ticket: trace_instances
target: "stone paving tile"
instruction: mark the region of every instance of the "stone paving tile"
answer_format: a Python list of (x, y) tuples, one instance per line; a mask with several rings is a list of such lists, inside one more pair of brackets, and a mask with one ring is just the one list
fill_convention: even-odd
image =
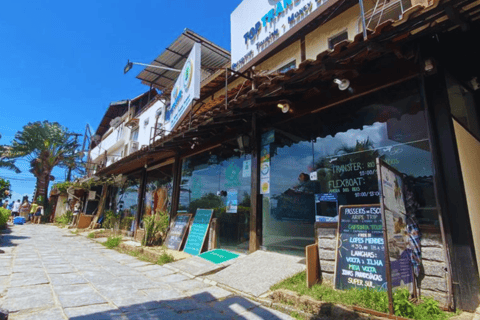
[(207, 308), (207, 305), (198, 302), (192, 299), (188, 298), (182, 298), (184, 299), (166, 300), (161, 302), (162, 305), (171, 309), (175, 312), (178, 313), (186, 312), (195, 310), (199, 310)]
[[(196, 319), (194, 320), (201, 319), (232, 319), (231, 317), (224, 315), (217, 311), (213, 309), (200, 309), (202, 310), (197, 310), (185, 313), (180, 314), (178, 315), (178, 319)], [(258, 320), (260, 320), (263, 318), (258, 318)]]
[(172, 283), (182, 281), (191, 279), (186, 276), (181, 274), (172, 274), (170, 275), (157, 278), (160, 281), (167, 283)]
[(201, 281), (193, 279), (191, 280), (187, 280), (176, 283), (175, 282), (170, 284), (173, 288), (178, 290), (182, 292), (197, 291), (195, 290), (206, 288), (211, 286)]
[(258, 307), (251, 310), (245, 312), (235, 317), (235, 319), (256, 320), (293, 320), (294, 318), (279, 311), (263, 307)]
[(75, 273), (76, 271), (76, 269), (70, 265), (59, 265), (61, 266), (50, 267), (46, 268), (47, 273), (50, 274), (58, 274)]
[(95, 305), (73, 308), (64, 308), (65, 313), (70, 319), (81, 320), (95, 320), (124, 319), (121, 310), (108, 304), (101, 304)]
[(60, 286), (78, 284), (84, 284), (88, 283), (88, 281), (80, 275), (72, 273), (68, 273), (66, 274), (50, 274), (51, 283), (55, 286)]
[(23, 265), (16, 265), (12, 268), (12, 272), (15, 273), (28, 273), (43, 272), (42, 267), (41, 265), (35, 265), (31, 266)]
[(213, 286), (208, 288), (199, 290), (194, 292), (191, 292), (192, 298), (199, 302), (203, 302), (205, 303), (225, 298), (232, 295), (232, 292), (223, 289), (218, 287), (213, 287)]
[(144, 293), (152, 299), (160, 301), (165, 300), (180, 299), (185, 297), (185, 295), (178, 291), (173, 289), (149, 289), (147, 290), (143, 290)]
[(66, 308), (71, 307), (77, 307), (98, 304), (106, 303), (107, 301), (97, 293), (95, 292), (93, 288), (88, 285), (69, 285), (67, 286), (54, 287), (54, 290), (57, 295), (62, 307)]
[(15, 313), (10, 315), (9, 316), (9, 320), (64, 320), (65, 318), (61, 308), (50, 308), (52, 309), (33, 311), (35, 312), (24, 312), (16, 314)]
[(161, 267), (160, 268), (162, 269), (157, 268), (156, 270), (151, 270), (143, 273), (147, 276), (151, 278), (157, 279), (166, 276), (173, 275), (175, 272), (167, 268)]
[(152, 265), (152, 263), (150, 263), (142, 261), (133, 261), (135, 262), (126, 263), (125, 265), (129, 267), (135, 268), (139, 267)]
[(147, 296), (133, 296), (124, 296), (111, 299), (114, 304), (121, 310), (126, 313), (139, 312), (161, 308), (163, 306), (159, 302)]
[(165, 270), (163, 269), (169, 270), (161, 266), (153, 264), (150, 265), (148, 265), (137, 267), (135, 267), (136, 270), (142, 272), (142, 273), (159, 270)]
[(163, 309), (156, 309), (140, 312), (125, 313), (125, 319), (128, 320), (160, 320), (158, 319), (165, 320), (177, 320), (181, 317), (178, 314), (166, 308), (161, 308)]
[(216, 301), (210, 304), (211, 307), (216, 310), (221, 312), (222, 314), (227, 315), (233, 317), (237, 316), (247, 311), (257, 307), (261, 304), (260, 303), (238, 296), (234, 296), (236, 297), (231, 297), (221, 301)]
[(49, 281), (44, 271), (42, 270), (41, 270), (37, 272), (27, 273), (13, 273), (11, 277), (10, 284), (11, 287), (25, 286), (34, 285), (45, 284), (49, 283)]
[(12, 269), (10, 268), (0, 268), (0, 276), (8, 276), (12, 274)]
[(52, 306), (54, 305), (53, 296), (50, 286), (46, 285), (40, 285), (38, 286), (31, 286), (16, 288), (9, 288), (5, 297), (0, 303), (1, 307), (11, 312), (15, 312), (17, 311)]

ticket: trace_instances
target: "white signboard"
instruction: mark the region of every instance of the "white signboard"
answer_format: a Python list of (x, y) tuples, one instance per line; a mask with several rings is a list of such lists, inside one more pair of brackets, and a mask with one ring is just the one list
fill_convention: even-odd
[(231, 15), (231, 41), (232, 69), (236, 70), (240, 69), (256, 56), (275, 42), (287, 32), (318, 8), (329, 0), (244, 0)]
[(165, 119), (166, 123), (166, 131), (172, 131), (180, 121), (189, 109), (194, 99), (200, 99), (201, 59), (201, 43), (195, 43), (175, 84), (172, 91), (170, 105), (166, 111)]

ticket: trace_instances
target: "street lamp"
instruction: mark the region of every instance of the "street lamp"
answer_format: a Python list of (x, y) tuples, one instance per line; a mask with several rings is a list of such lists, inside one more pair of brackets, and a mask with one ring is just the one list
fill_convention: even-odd
[(140, 65), (155, 68), (161, 69), (178, 72), (181, 72), (182, 70), (175, 69), (167, 67), (153, 65), (147, 64), (142, 63), (132, 62), (129, 60), (127, 60), (127, 64), (124, 68), (124, 74), (125, 74), (132, 69), (133, 65)]

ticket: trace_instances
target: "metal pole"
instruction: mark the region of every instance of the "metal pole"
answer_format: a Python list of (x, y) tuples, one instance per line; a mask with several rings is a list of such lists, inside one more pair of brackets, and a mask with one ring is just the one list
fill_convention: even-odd
[(168, 70), (170, 71), (181, 72), (182, 70), (170, 68), (166, 67), (158, 66), (147, 64), (132, 62), (131, 62), (132, 64), (145, 66), (155, 68)]
[(225, 110), (229, 109), (228, 108), (228, 68), (226, 68), (225, 71), (226, 71), (225, 78)]
[(359, 0), (359, 2), (361, 13), (362, 24), (363, 30), (363, 35), (365, 41), (367, 38), (367, 33), (365, 19), (365, 14), (363, 0)]

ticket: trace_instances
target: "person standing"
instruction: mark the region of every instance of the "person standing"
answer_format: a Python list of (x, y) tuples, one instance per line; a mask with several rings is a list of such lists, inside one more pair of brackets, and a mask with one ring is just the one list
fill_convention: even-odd
[(13, 202), (12, 211), (12, 216), (15, 217), (19, 216), (20, 206), (20, 200), (16, 200), (18, 201)]
[(30, 209), (30, 216), (29, 214), (30, 220), (32, 220), (34, 223), (34, 214), (36, 213), (38, 206), (39, 205), (35, 202), (37, 201), (33, 201)]
[(42, 215), (43, 215), (43, 206), (38, 206), (38, 204), (36, 210), (34, 214), (34, 219), (33, 223), (36, 224), (34, 223), (40, 224)]
[(27, 198), (24, 198), (24, 200), (20, 207), (20, 215), (24, 217), (25, 217), (26, 220), (29, 221), (31, 217), (30, 216), (30, 205)]
[(5, 200), (3, 204), (3, 208), (7, 209), (7, 208), (9, 201), (7, 200)]

